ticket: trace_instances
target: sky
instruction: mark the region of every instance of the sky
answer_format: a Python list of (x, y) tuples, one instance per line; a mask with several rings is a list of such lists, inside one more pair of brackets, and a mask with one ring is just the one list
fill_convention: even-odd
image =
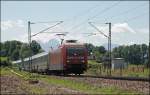
[[(75, 39), (85, 43), (91, 43), (98, 46), (107, 43), (107, 38), (101, 34), (89, 24), (90, 21), (94, 25), (101, 31), (105, 34), (108, 35), (109, 28), (107, 22), (111, 22), (112, 24), (111, 28), (112, 34), (112, 43), (121, 45), (142, 44), (142, 43), (149, 44), (149, 2), (147, 1), (1, 1), (1, 41), (3, 42), (9, 40), (17, 40), (27, 42), (28, 25), (28, 21), (35, 23), (31, 25), (31, 29), (32, 35), (48, 27), (55, 25), (60, 21), (64, 22), (46, 31), (47, 32), (69, 32), (63, 39)], [(55, 39), (59, 41), (61, 37), (56, 36), (56, 34), (52, 33), (42, 33), (32, 38), (32, 40), (35, 40), (43, 44), (48, 44), (48, 42)], [(39, 23), (41, 22), (48, 22), (46, 23)], [(96, 35), (89, 35), (94, 34)]]

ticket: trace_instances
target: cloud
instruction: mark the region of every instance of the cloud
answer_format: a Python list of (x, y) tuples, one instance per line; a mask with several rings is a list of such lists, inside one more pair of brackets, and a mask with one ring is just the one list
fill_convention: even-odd
[(1, 21), (1, 29), (2, 31), (5, 30), (16, 28), (23, 28), (25, 26), (23, 20), (18, 20), (14, 21), (12, 20), (9, 20), (5, 21)]
[[(87, 43), (91, 43), (95, 45), (102, 45), (103, 43), (107, 43), (107, 38), (105, 37), (97, 31), (92, 27), (90, 27), (90, 26), (83, 29), (81, 29), (77, 31), (75, 31), (76, 29), (69, 31), (67, 31), (69, 26), (60, 24), (60, 25), (57, 26), (45, 32), (51, 32), (49, 33), (42, 33), (38, 35), (33, 37), (32, 40), (36, 40), (37, 42), (42, 43), (41, 45), (45, 46), (43, 47), (49, 46), (46, 48), (50, 48), (49, 41), (54, 41), (54, 39), (60, 42), (60, 37), (56, 36), (56, 33), (54, 34), (54, 32), (69, 32), (64, 38), (65, 40), (72, 39), (79, 40), (80, 42)], [(112, 42), (119, 43), (126, 43), (133, 44), (133, 42), (130, 42), (130, 41), (134, 41), (135, 44), (136, 43), (135, 39), (138, 39), (139, 36), (137, 35), (142, 35), (140, 34), (147, 35), (143, 33), (148, 33), (149, 30), (145, 29), (134, 29), (127, 24), (129, 23), (114, 23), (116, 24), (112, 24)], [(17, 29), (23, 29), (20, 27), (24, 27), (25, 25), (23, 21), (22, 20), (19, 20), (15, 21), (5, 21), (5, 24), (3, 21), (2, 27), (3, 25), (3, 29), (13, 29), (15, 27)], [(28, 42), (28, 39), (27, 30), (23, 32), (17, 32), (19, 33), (15, 36), (11, 36), (17, 39), (15, 40), (19, 40), (24, 42)], [(34, 34), (41, 30), (42, 30), (50, 26), (52, 26), (56, 24), (54, 23), (52, 24), (44, 24), (44, 26), (42, 27), (32, 26), (32, 34)], [(102, 27), (102, 25), (98, 27), (101, 31), (107, 35), (108, 35), (108, 29), (109, 29), (108, 25), (105, 25), (105, 23)], [(94, 33), (97, 35), (89, 36), (83, 33)], [(129, 37), (128, 42), (124, 39), (127, 37)], [(133, 40), (133, 36), (135, 35), (135, 37)], [(96, 26), (98, 26), (97, 24)], [(8, 33), (10, 33), (9, 31)], [(53, 33), (51, 33), (52, 31)], [(136, 32), (136, 36), (135, 34)], [(144, 37), (143, 39), (145, 39)], [(34, 32), (35, 31), (37, 32)]]
[[(114, 23), (116, 24), (112, 24), (112, 28), (111, 29), (112, 33), (137, 33), (134, 31), (135, 30), (131, 28), (128, 24), (129, 23)], [(108, 25), (101, 25), (96, 27), (100, 28), (98, 29), (101, 31), (106, 34), (107, 32), (108, 34), (109, 29)]]
[(113, 25), (112, 28), (112, 32), (117, 33), (122, 33), (126, 32), (131, 33), (137, 33), (127, 24), (129, 23), (117, 23)]
[[(91, 36), (85, 35), (83, 34), (82, 30), (81, 30), (77, 32), (69, 32), (69, 34), (68, 34), (63, 38), (66, 40), (72, 39), (77, 40), (79, 40), (81, 42), (87, 42), (87, 41), (89, 42), (98, 44), (104, 41), (106, 41), (105, 43), (107, 42), (107, 38), (105, 37), (101, 34), (95, 30), (91, 27), (88, 27), (87, 32), (91, 33), (95, 33), (96, 35)], [(113, 25), (112, 26), (112, 32), (115, 33), (125, 33), (123, 32), (131, 33), (135, 33), (135, 31), (126, 23), (117, 23)], [(40, 42), (41, 43), (46, 43), (53, 39), (58, 39), (56, 40), (60, 41), (60, 39), (57, 35), (56, 37), (55, 34), (48, 34), (44, 33), (42, 34), (41, 34), (35, 37), (33, 37), (33, 39)], [(65, 30), (65, 28), (60, 26), (60, 25), (57, 26), (48, 31), (49, 32), (64, 32)], [(99, 29), (104, 33), (107, 35), (108, 33), (108, 27), (106, 24), (105, 26), (101, 26)], [(51, 26), (49, 25), (47, 24), (47, 26)], [(95, 32), (92, 32), (93, 31)]]

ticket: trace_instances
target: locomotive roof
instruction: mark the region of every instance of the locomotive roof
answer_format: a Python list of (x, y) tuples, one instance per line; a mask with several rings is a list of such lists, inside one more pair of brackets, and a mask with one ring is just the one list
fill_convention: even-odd
[[(32, 55), (32, 59), (38, 58), (43, 56), (48, 55), (48, 52), (41, 52), (43, 53), (39, 53), (33, 56)], [(18, 61), (14, 61), (11, 63), (19, 63), (23, 61), (20, 60), (16, 60)], [(29, 57), (25, 58), (24, 57), (24, 61), (28, 61), (29, 59)]]
[(83, 46), (85, 44), (81, 43), (65, 43), (62, 45), (78, 45)]

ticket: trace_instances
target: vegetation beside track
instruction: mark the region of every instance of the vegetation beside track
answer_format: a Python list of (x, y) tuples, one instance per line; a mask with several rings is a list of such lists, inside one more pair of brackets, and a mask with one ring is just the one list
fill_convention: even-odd
[(115, 95), (120, 94), (134, 94), (137, 92), (129, 91), (124, 91), (118, 88), (114, 87), (97, 87), (83, 82), (79, 82), (72, 80), (67, 80), (61, 79), (54, 77), (45, 77), (47, 78), (43, 78), (41, 79), (48, 82), (48, 83), (57, 85), (62, 86), (76, 90), (82, 92), (86, 94), (117, 94)]
[(57, 77), (53, 76), (45, 75), (41, 75), (34, 73), (31, 74), (31, 73), (23, 71), (19, 71), (19, 70), (15, 68), (11, 69), (6, 67), (5, 68), (1, 68), (1, 75), (14, 75), (16, 74), (10, 71), (12, 70), (17, 73), (23, 76), (20, 76), (16, 75), (21, 79), (25, 81), (22, 83), (21, 84), (21, 88), (27, 89), (30, 92), (28, 93), (37, 94), (43, 94), (47, 93), (45, 89), (37, 86), (33, 86), (29, 84), (28, 84), (26, 80), (32, 80), (34, 79), (45, 82), (48, 84), (54, 85), (57, 86), (66, 88), (75, 90), (76, 91), (83, 92), (81, 93), (94, 94), (134, 94), (138, 92), (130, 91), (125, 91), (115, 87), (99, 87), (93, 86), (89, 84), (82, 82), (78, 82), (73, 80), (61, 79)]
[[(135, 65), (128, 65), (128, 68), (124, 69), (111, 70), (111, 71), (112, 76), (122, 76), (137, 77), (149, 77), (150, 75), (149, 71), (150, 73), (150, 68), (146, 68), (142, 65), (137, 65), (139, 66)], [(93, 60), (89, 60), (88, 63), (88, 70), (84, 73), (88, 74), (97, 75), (107, 75), (107, 69), (104, 69), (101, 63), (97, 63), (97, 62)], [(109, 70), (108, 71), (109, 73)]]

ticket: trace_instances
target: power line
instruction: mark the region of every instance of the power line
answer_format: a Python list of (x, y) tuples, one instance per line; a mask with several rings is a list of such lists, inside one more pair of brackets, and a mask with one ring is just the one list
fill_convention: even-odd
[(74, 18), (78, 18), (82, 16), (90, 13), (90, 11), (91, 11), (96, 8), (99, 4), (97, 4), (92, 7), (81, 13), (81, 15), (79, 15), (79, 14), (73, 17)]
[(44, 23), (50, 23), (61, 22), (59, 21), (50, 21), (42, 22), (44, 21), (40, 21), (32, 23), (33, 24)]
[(90, 22), (88, 23), (101, 34), (107, 38), (110, 38), (108, 36), (101, 31), (94, 25)]
[(66, 19), (65, 21), (68, 21), (66, 22), (71, 21), (78, 18), (82, 16), (90, 13), (90, 11), (91, 11), (96, 8), (99, 4), (97, 4), (93, 6), (84, 11), (83, 12), (76, 15), (71, 18)]
[(90, 13), (92, 10), (96, 8), (99, 4), (97, 4), (88, 9), (82, 12), (82, 13), (75, 16), (71, 19), (68, 19), (66, 20), (67, 22), (73, 20), (78, 19), (78, 18)]
[(30, 36), (32, 37), (44, 32), (45, 31), (46, 31), (64, 22), (62, 21), (60, 21), (60, 22), (56, 24), (45, 29), (40, 31), (41, 32), (39, 32), (35, 34)]
[(148, 3), (143, 3), (145, 4), (142, 4), (131, 9), (129, 9), (116, 15), (111, 16), (111, 20), (113, 18), (115, 18), (124, 14), (127, 14), (140, 8), (141, 7), (146, 7), (142, 5), (144, 5)]
[(147, 14), (149, 13), (145, 12), (144, 13), (133, 17), (123, 21), (125, 22), (129, 22), (137, 19), (138, 18), (145, 16), (147, 16), (143, 14)]
[[(125, 11), (120, 13), (121, 14), (111, 16), (110, 20), (111, 19), (114, 19), (115, 18), (124, 14), (127, 14), (140, 8), (141, 7), (146, 7), (142, 5), (144, 5), (148, 3), (143, 3), (145, 4), (142, 4), (131, 9), (129, 9)], [(96, 23), (100, 22), (101, 24), (102, 21), (101, 19), (101, 21), (97, 21)], [(117, 18), (117, 19), (118, 19), (119, 18)]]
[[(120, 3), (120, 0), (119, 1), (111, 6), (108, 7), (104, 9), (97, 14), (87, 19), (81, 23), (71, 28), (70, 30), (76, 29), (91, 19), (97, 17), (95, 16), (101, 15), (103, 13), (109, 10), (113, 7), (114, 7)], [(100, 13), (101, 13), (101, 14), (100, 14)]]
[(104, 9), (95, 15), (88, 19), (89, 21), (92, 17), (92, 19), (95, 18), (100, 15), (111, 9), (113, 7), (117, 6), (120, 2), (120, 0), (116, 3), (115, 3), (112, 5)]

